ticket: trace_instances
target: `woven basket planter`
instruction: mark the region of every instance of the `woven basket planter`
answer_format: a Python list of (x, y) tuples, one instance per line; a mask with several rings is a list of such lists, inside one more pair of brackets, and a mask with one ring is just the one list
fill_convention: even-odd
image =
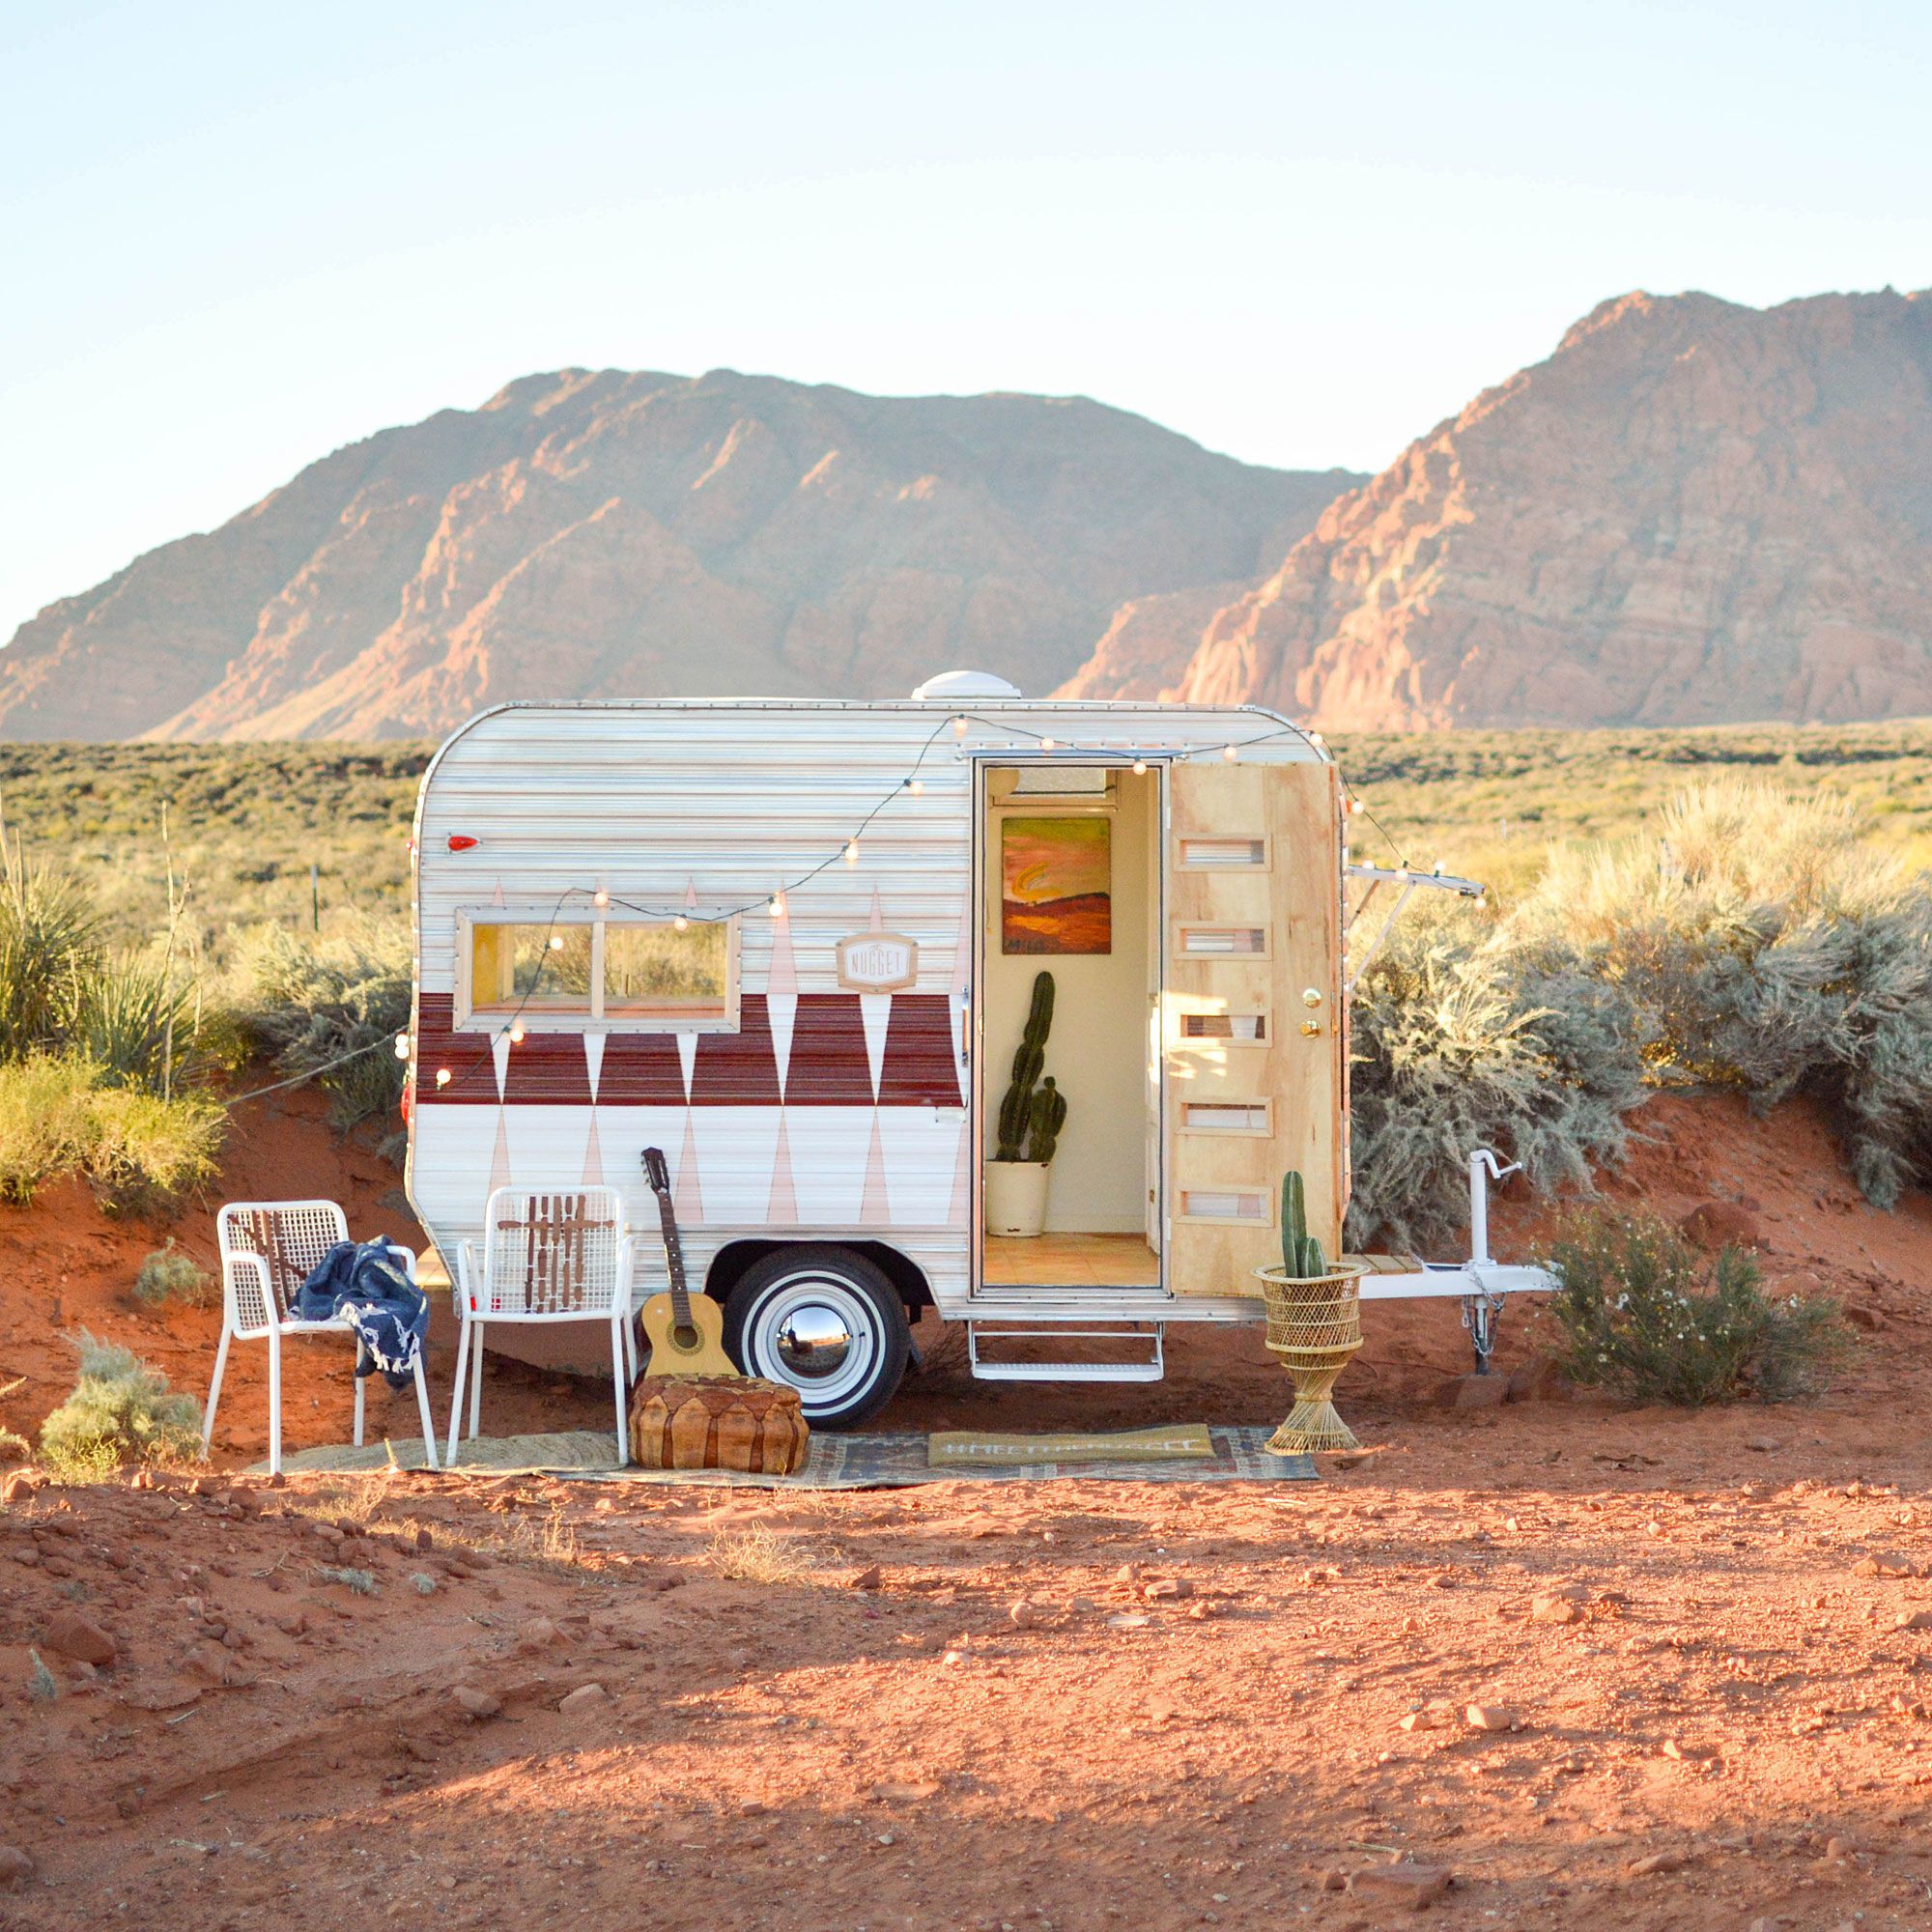
[(1280, 1359), (1294, 1382), (1295, 1406), (1266, 1445), (1273, 1454), (1356, 1449), (1360, 1444), (1336, 1410), (1331, 1400), (1334, 1383), (1361, 1345), (1358, 1282), (1366, 1268), (1360, 1264), (1343, 1264), (1319, 1277), (1290, 1278), (1281, 1267), (1255, 1268), (1267, 1309), (1266, 1348)]

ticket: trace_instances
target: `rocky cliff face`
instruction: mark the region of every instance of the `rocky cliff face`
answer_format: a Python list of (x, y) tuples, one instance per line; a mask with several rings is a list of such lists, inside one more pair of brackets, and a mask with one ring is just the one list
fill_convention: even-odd
[(1577, 323), (1548, 361), (1520, 373), (1408, 447), (1385, 472), (1333, 503), (1273, 574), (1204, 620), (1188, 598), (1151, 599), (1118, 615), (1098, 652), (1066, 687), (1083, 695), (1264, 701), (1331, 728), (1695, 724), (1766, 719), (1837, 721), (1932, 713), (1932, 293), (1805, 298), (1762, 313), (1702, 296), (1620, 298)]
[(1277, 558), (1356, 475), (1279, 472), (1236, 464), (1136, 417), (1086, 401), (1003, 396), (889, 400), (719, 371), (696, 381), (659, 374), (570, 371), (516, 382), (476, 412), (448, 412), (337, 451), (214, 532), (172, 543), (23, 625), (0, 659), (0, 736), (13, 739), (435, 736), (502, 698), (742, 695), (900, 696), (930, 672), (965, 664), (994, 669), (1037, 695), (1073, 672), (1122, 602), (1214, 584), (1220, 604)]

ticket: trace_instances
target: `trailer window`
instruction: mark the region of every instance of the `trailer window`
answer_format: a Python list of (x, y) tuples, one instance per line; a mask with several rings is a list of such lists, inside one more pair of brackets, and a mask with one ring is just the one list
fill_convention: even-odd
[(467, 986), (461, 1024), (472, 1016), (518, 1020), (528, 1026), (578, 1031), (604, 1025), (614, 1031), (733, 1030), (737, 1023), (736, 975), (738, 920), (639, 921), (596, 917), (566, 922), (464, 914), (458, 927), (467, 927)]
[(588, 1013), (592, 983), (592, 932), (588, 926), (478, 923), (471, 929), (470, 977), (471, 1006), (479, 1011), (535, 1010)]
[(603, 1009), (606, 1017), (725, 1017), (729, 989), (729, 925), (724, 922), (693, 923), (680, 931), (671, 923), (634, 924), (606, 922), (604, 928), (603, 968)]

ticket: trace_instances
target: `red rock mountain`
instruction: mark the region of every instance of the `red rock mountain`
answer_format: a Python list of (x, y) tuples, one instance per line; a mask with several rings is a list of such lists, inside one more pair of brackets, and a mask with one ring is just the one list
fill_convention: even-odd
[(1694, 294), (1662, 299), (1638, 293), (1605, 303), (1569, 331), (1551, 358), (1513, 377), (1410, 445), (1387, 470), (1332, 503), (1272, 576), (1209, 614), (1193, 591), (1147, 597), (1119, 611), (1095, 656), (1065, 688), (1079, 695), (1261, 700), (1332, 728), (1693, 724), (1769, 719), (1837, 721), (1932, 713), (1932, 292), (1804, 298), (1762, 312)]
[(696, 380), (658, 374), (569, 371), (518, 381), (475, 412), (448, 411), (337, 451), (215, 531), (172, 542), (23, 625), (0, 658), (0, 738), (434, 736), (501, 698), (713, 694), (900, 696), (933, 670), (974, 664), (1042, 694), (1076, 669), (1127, 599), (1194, 591), (1209, 612), (1272, 565), (1357, 474), (1283, 472), (1241, 465), (1137, 417), (1088, 401), (1022, 396), (885, 399), (720, 371)]

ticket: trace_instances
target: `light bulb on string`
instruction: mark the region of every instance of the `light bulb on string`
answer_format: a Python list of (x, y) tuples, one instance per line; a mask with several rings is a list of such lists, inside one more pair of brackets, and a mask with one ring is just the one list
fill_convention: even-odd
[(1132, 762), (1131, 770), (1136, 775), (1145, 775), (1149, 768), (1146, 758), (1137, 758)]
[(1056, 748), (1056, 740), (1050, 736), (1040, 738), (1039, 747), (1042, 753), (1052, 753)]
[(395, 1037), (394, 1048), (396, 1059), (407, 1062), (410, 1056), (410, 1036), (406, 1033), (399, 1033)]
[(526, 1029), (520, 1020), (512, 1024), (508, 1031), (508, 1037), (513, 1044), (521, 1044), (526, 1037)]
[(550, 950), (554, 952), (560, 952), (564, 950), (565, 940), (561, 934), (554, 934), (550, 937), (549, 944)]
[(847, 843), (843, 855), (845, 864), (849, 867), (856, 866), (860, 856), (859, 842), (855, 839)]
[(607, 908), (611, 901), (611, 895), (608, 890), (601, 887), (593, 895), (593, 904), (601, 910)]
[(923, 780), (915, 778), (908, 781), (908, 788), (912, 795), (919, 796), (923, 795), (924, 787)]
[(1307, 736), (1310, 744), (1318, 748), (1322, 747), (1326, 742), (1321, 732), (1309, 732)]
[(963, 716), (952, 718), (952, 728), (956, 738), (963, 738), (968, 732), (968, 720)]
[(440, 1089), (447, 1086), (452, 1078), (451, 1070), (447, 1067), (438, 1068), (435, 1078), (437, 1087)]
[(1231, 742), (1223, 747), (1222, 755), (1225, 761), (1232, 763), (1237, 761), (1237, 748)]
[(770, 916), (775, 920), (784, 918), (785, 908), (784, 895), (781, 891), (772, 896), (768, 908)]
[(682, 932), (687, 930), (690, 923), (688, 918), (680, 912), (673, 920), (674, 930)]

